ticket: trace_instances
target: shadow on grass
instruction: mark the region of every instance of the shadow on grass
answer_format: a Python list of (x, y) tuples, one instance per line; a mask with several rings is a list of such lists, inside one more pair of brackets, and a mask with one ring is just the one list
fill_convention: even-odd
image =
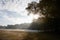
[(25, 38), (25, 40), (60, 40), (60, 35), (50, 32), (48, 33), (49, 32), (44, 33), (46, 32), (41, 32), (37, 33), (28, 33), (28, 34)]

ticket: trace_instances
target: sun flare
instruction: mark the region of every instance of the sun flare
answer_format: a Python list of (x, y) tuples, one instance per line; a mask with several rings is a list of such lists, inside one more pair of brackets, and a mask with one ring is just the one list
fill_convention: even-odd
[(33, 15), (35, 14), (30, 14), (30, 17), (32, 17), (32, 19), (38, 19), (40, 16), (37, 14)]

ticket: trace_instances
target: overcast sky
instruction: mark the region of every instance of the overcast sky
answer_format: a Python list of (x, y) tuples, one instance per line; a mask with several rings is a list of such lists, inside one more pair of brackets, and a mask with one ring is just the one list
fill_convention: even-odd
[(6, 25), (11, 24), (9, 25), (13, 24), (17, 24), (26, 23), (31, 23), (32, 21), (32, 17), (27, 15), (28, 12), (24, 9), (27, 7), (27, 4), (33, 1), (39, 2), (37, 1), (39, 0), (0, 0), (0, 25)]

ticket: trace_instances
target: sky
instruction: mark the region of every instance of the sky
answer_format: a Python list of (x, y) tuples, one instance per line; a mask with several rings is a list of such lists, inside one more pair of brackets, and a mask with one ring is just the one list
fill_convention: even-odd
[(39, 2), (38, 1), (40, 0), (0, 0), (0, 25), (9, 25), (16, 24), (27, 23), (31, 23), (33, 19), (33, 17), (32, 16), (34, 15), (32, 15), (28, 16), (27, 14), (28, 12), (24, 9), (27, 7), (28, 3), (32, 2), (33, 1)]

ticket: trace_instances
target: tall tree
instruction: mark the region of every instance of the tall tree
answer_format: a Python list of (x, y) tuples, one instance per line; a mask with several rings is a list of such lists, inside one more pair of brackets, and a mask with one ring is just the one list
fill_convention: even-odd
[[(40, 13), (38, 14), (40, 15), (41, 14), (45, 16), (44, 18), (39, 18), (38, 18), (37, 22), (40, 23), (39, 21), (41, 21), (41, 19), (43, 19), (42, 24), (43, 22), (44, 27), (43, 25), (43, 30), (47, 30), (45, 31), (49, 30), (54, 31), (60, 31), (59, 27), (60, 29), (60, 8), (59, 3), (60, 1), (56, 0), (40, 0), (39, 3), (35, 2), (33, 2), (29, 3), (27, 8), (25, 9), (28, 10), (29, 14), (32, 12), (34, 14)], [(41, 26), (40, 27), (41, 29)]]

